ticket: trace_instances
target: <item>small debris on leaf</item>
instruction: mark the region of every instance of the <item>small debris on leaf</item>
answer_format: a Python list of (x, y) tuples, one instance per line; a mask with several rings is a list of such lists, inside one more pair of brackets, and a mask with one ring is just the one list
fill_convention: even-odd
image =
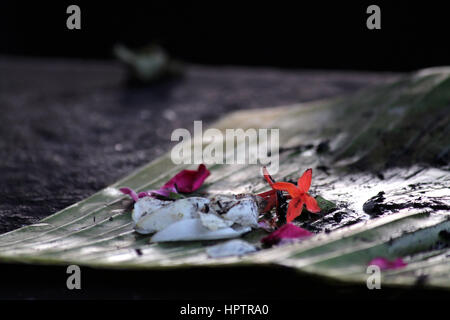
[(366, 201), (363, 205), (363, 210), (368, 214), (374, 216), (382, 214), (384, 210), (382, 207), (382, 204), (385, 199), (384, 196), (384, 192), (382, 191), (375, 196)]
[(336, 210), (337, 209), (337, 205), (334, 203), (326, 199), (321, 196), (316, 196), (315, 198), (317, 202), (317, 203), (321, 210), (320, 211), (321, 213), (326, 214), (330, 213)]

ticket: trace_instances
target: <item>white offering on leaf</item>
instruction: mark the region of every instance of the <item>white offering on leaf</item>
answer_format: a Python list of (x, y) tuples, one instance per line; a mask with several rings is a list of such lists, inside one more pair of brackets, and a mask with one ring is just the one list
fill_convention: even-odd
[(161, 200), (151, 197), (142, 197), (144, 198), (140, 198), (136, 203), (135, 201), (134, 208), (132, 214), (132, 219), (134, 223), (136, 225), (140, 218), (157, 210), (173, 202), (169, 201), (165, 201)]
[(257, 229), (258, 209), (254, 197), (248, 196), (218, 196), (211, 199), (199, 197), (186, 198), (173, 201), (164, 201), (149, 197), (145, 197), (138, 200), (135, 204), (132, 216), (135, 223), (135, 229), (138, 233), (145, 234), (157, 233), (151, 238), (151, 242), (178, 241), (205, 240), (235, 238), (251, 230), (252, 227)]
[[(180, 199), (160, 206), (155, 210), (148, 209), (149, 213), (141, 216), (136, 223), (135, 230), (142, 234), (150, 234), (161, 230), (178, 221), (185, 219), (199, 218), (199, 211), (203, 209), (210, 201), (207, 198), (195, 197)], [(137, 204), (142, 200), (140, 200), (135, 203)], [(151, 201), (148, 205), (152, 205)], [(145, 197), (144, 199), (149, 197)]]

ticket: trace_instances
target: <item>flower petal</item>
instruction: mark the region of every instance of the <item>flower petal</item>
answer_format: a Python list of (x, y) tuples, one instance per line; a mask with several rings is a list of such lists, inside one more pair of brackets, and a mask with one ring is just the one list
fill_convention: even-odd
[(309, 189), (311, 184), (312, 176), (312, 169), (310, 168), (305, 171), (302, 176), (298, 179), (297, 186), (300, 191), (300, 192), (304, 193), (308, 192)]
[(150, 190), (142, 192), (141, 191), (138, 195), (138, 198), (141, 198), (149, 196), (157, 196), (168, 197), (173, 193), (178, 193), (177, 189), (174, 187), (163, 187), (157, 190)]
[(285, 182), (277, 182), (272, 185), (272, 187), (273, 189), (282, 191), (286, 191), (294, 198), (298, 197), (300, 194), (299, 190), (298, 189), (294, 184)]
[(266, 198), (276, 193), (278, 191), (274, 190), (270, 190), (262, 193), (260, 193), (256, 195), (258, 196), (265, 199)]
[(165, 197), (169, 197), (171, 193), (178, 193), (177, 189), (173, 186), (174, 187), (163, 187), (158, 190), (152, 190), (147, 192), (151, 194), (152, 195), (159, 195)]
[(298, 227), (290, 223), (287, 223), (269, 235), (261, 239), (262, 243), (269, 246), (280, 243), (284, 239), (301, 239), (312, 235), (314, 234), (306, 230)]
[(293, 198), (289, 203), (286, 218), (286, 220), (288, 223), (292, 221), (302, 213), (303, 205), (304, 204), (303, 199), (299, 198)]
[(305, 194), (303, 198), (304, 201), (306, 206), (307, 210), (313, 213), (317, 213), (321, 211), (321, 208), (319, 207), (317, 202), (316, 199), (308, 194)]
[(122, 193), (130, 196), (135, 202), (138, 201), (139, 198), (135, 191), (130, 188), (126, 187), (124, 187), (119, 189)]
[(394, 260), (391, 261), (383, 257), (378, 257), (371, 260), (368, 265), (376, 265), (382, 270), (392, 269), (396, 269), (405, 267), (408, 264), (404, 262), (402, 258), (398, 258)]
[(263, 210), (261, 211), (264, 213), (270, 211), (274, 207), (277, 205), (277, 191), (275, 190), (271, 190), (266, 192), (265, 192), (257, 195), (265, 200), (266, 204)]
[(204, 164), (200, 164), (197, 170), (182, 170), (165, 184), (161, 189), (165, 189), (175, 187), (179, 192), (186, 193), (190, 193), (200, 188), (206, 178), (210, 175), (210, 171), (206, 167)]
[(148, 196), (152, 196), (150, 195), (152, 194), (146, 191), (142, 192), (139, 192), (138, 197), (139, 198), (143, 198)]
[(267, 212), (271, 211), (272, 209), (273, 208), (277, 206), (277, 196), (278, 195), (274, 194), (267, 199), (267, 203), (264, 209), (263, 210), (264, 213)]

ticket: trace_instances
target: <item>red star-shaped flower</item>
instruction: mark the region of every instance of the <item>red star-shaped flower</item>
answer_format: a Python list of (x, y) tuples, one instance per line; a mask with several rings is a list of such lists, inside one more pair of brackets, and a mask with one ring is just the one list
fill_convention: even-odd
[[(258, 194), (258, 196), (263, 198), (266, 202), (265, 209), (264, 207), (263, 212), (267, 212), (271, 210), (272, 208), (277, 206), (278, 204), (277, 190), (272, 189), (272, 190)], [(263, 167), (263, 173), (264, 177), (271, 187), (275, 182), (273, 179), (270, 175), (266, 167)]]
[(317, 213), (321, 210), (317, 203), (315, 199), (307, 193), (310, 187), (312, 178), (312, 169), (309, 169), (304, 172), (302, 176), (298, 179), (297, 186), (291, 183), (283, 182), (276, 182), (271, 185), (274, 190), (287, 191), (293, 199), (289, 202), (286, 220), (288, 223), (292, 221), (301, 214), (303, 209), (303, 205), (306, 205), (307, 210), (313, 213)]

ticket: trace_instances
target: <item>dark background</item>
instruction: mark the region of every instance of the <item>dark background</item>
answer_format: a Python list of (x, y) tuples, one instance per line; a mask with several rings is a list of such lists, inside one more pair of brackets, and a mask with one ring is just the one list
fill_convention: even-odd
[[(118, 42), (137, 47), (150, 43), (159, 43), (168, 50), (171, 55), (188, 62), (219, 65), (244, 65), (273, 66), (285, 68), (303, 68), (406, 71), (432, 66), (450, 64), (450, 47), (448, 43), (448, 13), (443, 2), (431, 1), (414, 3), (403, 1), (326, 1), (297, 1), (296, 5), (274, 1), (268, 3), (256, 2), (208, 2), (184, 5), (163, 1), (152, 2), (146, 1), (72, 1), (2, 1), (0, 8), (0, 54), (112, 59), (111, 47)], [(66, 25), (66, 7), (74, 3), (81, 7), (82, 30), (67, 30)], [(367, 30), (366, 25), (366, 10), (369, 4), (378, 4), (381, 9), (382, 30)]]

